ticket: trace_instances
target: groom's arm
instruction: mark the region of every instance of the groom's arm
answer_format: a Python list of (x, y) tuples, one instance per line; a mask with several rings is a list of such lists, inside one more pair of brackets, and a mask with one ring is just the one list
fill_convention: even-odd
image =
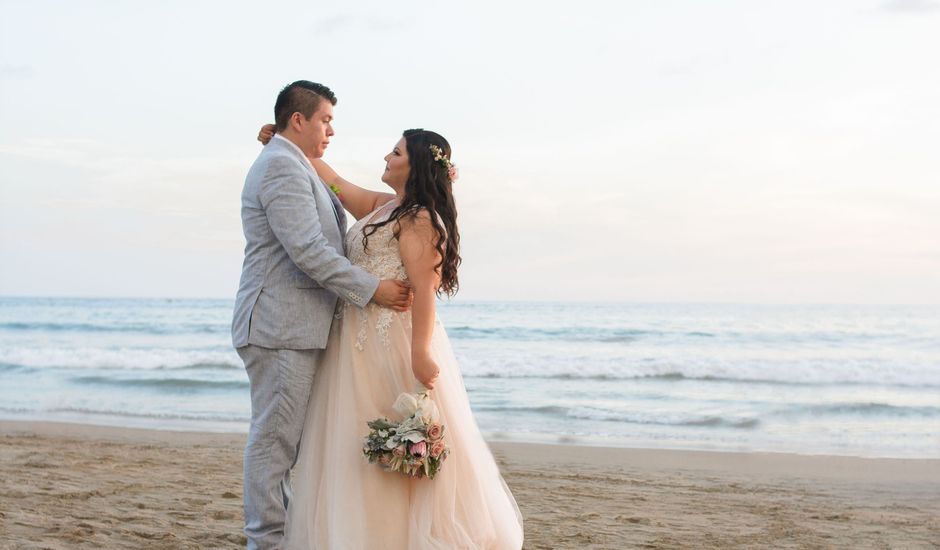
[(275, 156), (270, 159), (259, 193), (259, 198), (273, 232), (295, 264), (311, 278), (343, 299), (361, 307), (369, 303), (379, 286), (379, 280), (374, 276), (355, 266), (331, 246), (323, 234), (316, 203), (308, 178), (295, 159), (284, 156)]

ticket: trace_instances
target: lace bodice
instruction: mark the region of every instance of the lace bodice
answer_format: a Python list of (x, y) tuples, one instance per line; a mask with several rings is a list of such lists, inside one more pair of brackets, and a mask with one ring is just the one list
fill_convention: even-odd
[[(393, 233), (394, 223), (382, 226), (369, 236), (367, 249), (363, 244), (363, 233), (368, 224), (387, 219), (394, 209), (394, 205), (388, 203), (375, 211), (357, 221), (347, 233), (345, 241), (347, 256), (352, 264), (359, 267), (381, 279), (407, 280), (407, 275), (400, 256), (398, 242)], [(383, 308), (371, 302), (362, 310), (350, 306), (348, 302), (342, 301), (337, 314), (338, 319), (344, 317), (355, 311), (357, 316), (358, 326), (356, 348), (362, 352), (368, 336), (367, 328), (370, 320), (374, 323), (376, 333), (384, 346), (389, 347), (388, 331), (394, 319), (398, 317), (410, 330), (411, 324), (411, 312), (398, 313), (390, 309)]]
[(386, 220), (394, 209), (390, 202), (357, 221), (347, 233), (345, 244), (348, 258), (354, 264), (381, 279), (389, 279), (406, 280), (407, 276), (399, 252), (398, 241), (394, 238), (393, 229), (394, 224), (389, 224), (379, 228), (369, 236), (367, 250), (363, 245), (363, 233), (368, 224)]

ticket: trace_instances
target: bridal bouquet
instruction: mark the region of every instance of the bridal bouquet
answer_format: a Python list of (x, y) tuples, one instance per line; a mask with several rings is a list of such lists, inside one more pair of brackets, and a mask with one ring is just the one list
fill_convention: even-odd
[(364, 440), (363, 453), (370, 463), (377, 463), (386, 471), (398, 472), (416, 478), (427, 477), (432, 480), (440, 469), (449, 452), (443, 440), (444, 426), (437, 421), (438, 415), (437, 407), (426, 392), (415, 394), (401, 393), (392, 408), (405, 418), (400, 422), (393, 422), (384, 417), (367, 423), (371, 430)]

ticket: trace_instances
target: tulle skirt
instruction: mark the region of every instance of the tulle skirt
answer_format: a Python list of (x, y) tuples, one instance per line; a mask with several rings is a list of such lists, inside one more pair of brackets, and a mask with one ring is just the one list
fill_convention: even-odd
[(391, 407), (400, 393), (416, 391), (416, 382), (410, 367), (411, 345), (410, 313), (399, 314), (370, 305), (362, 310), (347, 306), (343, 317), (334, 322), (326, 352), (316, 374), (298, 461), (293, 474), (293, 493), (288, 512), (285, 547), (289, 549), (386, 549), (390, 550), (521, 549), (523, 539), (522, 516), (473, 417), (462, 378), (442, 324), (436, 321), (431, 352), (442, 371), (431, 396), (438, 407), (450, 453), (434, 480), (409, 478), (401, 474), (383, 471), (377, 464), (369, 464), (362, 454), (362, 440), (368, 432), (367, 421), (380, 417), (400, 420)]

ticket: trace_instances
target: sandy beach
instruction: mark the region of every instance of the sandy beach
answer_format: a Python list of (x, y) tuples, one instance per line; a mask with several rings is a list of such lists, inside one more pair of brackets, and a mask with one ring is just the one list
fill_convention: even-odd
[[(526, 549), (584, 548), (940, 548), (940, 459), (873, 459), (769, 453), (731, 453), (562, 446), (496, 442), (492, 447), (525, 517)], [(0, 421), (0, 548), (68, 549), (77, 548), (236, 548), (245, 544), (241, 530), (241, 455), (244, 435), (145, 430), (58, 423)]]

